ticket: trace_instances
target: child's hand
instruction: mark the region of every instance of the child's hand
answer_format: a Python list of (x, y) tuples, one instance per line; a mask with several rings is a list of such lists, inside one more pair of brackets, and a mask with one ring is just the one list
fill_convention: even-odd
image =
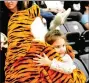
[(32, 62), (36, 62), (38, 66), (49, 66), (49, 68), (51, 64), (51, 60), (44, 54), (43, 53), (44, 56), (43, 57), (39, 55), (35, 55), (39, 58), (33, 58), (34, 61)]

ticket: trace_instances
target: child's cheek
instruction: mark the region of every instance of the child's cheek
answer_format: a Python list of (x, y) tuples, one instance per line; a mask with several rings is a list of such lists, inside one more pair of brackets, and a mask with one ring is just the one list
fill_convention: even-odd
[(66, 48), (60, 48), (59, 51), (60, 54), (65, 54), (66, 50)]

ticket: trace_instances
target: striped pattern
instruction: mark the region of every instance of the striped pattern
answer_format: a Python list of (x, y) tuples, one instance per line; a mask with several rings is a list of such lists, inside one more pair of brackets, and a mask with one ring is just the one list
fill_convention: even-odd
[(46, 43), (45, 43), (38, 41), (32, 41), (34, 38), (30, 30), (30, 26), (37, 16), (41, 17), (40, 16), (40, 14), (39, 7), (37, 5), (33, 5), (32, 7), (27, 9), (23, 11), (20, 11), (14, 14), (13, 15), (10, 19), (8, 26), (8, 42), (9, 44), (6, 57), (5, 66), (5, 83), (85, 83), (86, 78), (85, 77), (83, 73), (79, 70), (77, 69), (71, 74), (65, 74), (51, 70), (50, 68), (46, 66), (44, 67), (40, 66), (36, 66), (36, 63), (33, 62), (33, 58), (37, 56), (34, 55), (39, 54), (42, 56), (43, 52), (44, 53), (52, 60), (54, 58), (55, 58), (60, 61), (62, 61), (61, 57), (55, 52), (54, 48)]

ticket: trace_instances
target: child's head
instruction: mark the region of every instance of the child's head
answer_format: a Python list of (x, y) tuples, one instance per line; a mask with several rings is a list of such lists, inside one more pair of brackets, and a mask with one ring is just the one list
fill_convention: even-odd
[(55, 47), (56, 52), (61, 53), (59, 54), (64, 55), (66, 51), (66, 46), (67, 42), (65, 37), (63, 33), (58, 30), (52, 30), (48, 32), (45, 37), (45, 40), (48, 44), (53, 45), (54, 49)]

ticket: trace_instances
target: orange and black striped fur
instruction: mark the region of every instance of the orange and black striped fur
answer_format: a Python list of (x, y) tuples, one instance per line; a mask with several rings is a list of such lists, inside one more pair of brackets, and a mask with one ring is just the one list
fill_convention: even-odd
[(62, 61), (62, 60), (59, 54), (56, 53), (52, 46), (51, 46), (46, 43), (45, 43), (38, 41), (32, 41), (34, 38), (30, 30), (30, 26), (37, 16), (41, 17), (40, 16), (40, 14), (39, 7), (37, 5), (33, 5), (33, 6), (23, 11), (20, 11), (12, 15), (12, 17), (10, 19), (8, 26), (8, 48), (6, 57), (5, 66), (5, 83), (85, 83), (85, 79), (84, 74), (80, 71), (76, 69), (72, 74), (64, 74), (60, 72), (56, 72), (56, 71), (50, 69), (49, 67), (38, 66), (37, 67), (33, 61), (33, 58), (37, 56), (34, 55), (38, 54), (42, 55), (44, 53), (52, 60), (54, 58), (55, 58), (60, 61)]

